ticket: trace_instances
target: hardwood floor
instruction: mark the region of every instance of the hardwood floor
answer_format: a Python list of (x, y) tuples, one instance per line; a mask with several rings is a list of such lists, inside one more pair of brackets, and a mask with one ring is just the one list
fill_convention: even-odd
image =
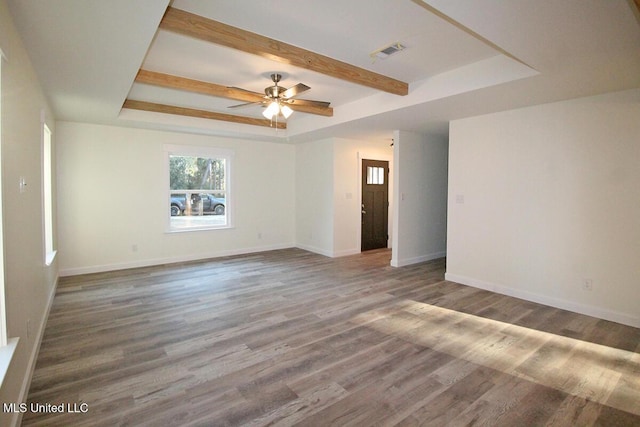
[(459, 425), (525, 426), (540, 425), (640, 425), (640, 330), (445, 281), (444, 259), (400, 268), (389, 267), (390, 252), (385, 249), (334, 260), (294, 248), (264, 253), (183, 264), (64, 278), (60, 280), (29, 392), (28, 404), (71, 404), (77, 413), (24, 413), (23, 426), (206, 425), (288, 426)]

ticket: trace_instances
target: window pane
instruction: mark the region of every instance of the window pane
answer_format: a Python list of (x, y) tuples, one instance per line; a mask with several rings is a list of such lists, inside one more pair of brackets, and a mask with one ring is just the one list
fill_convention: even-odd
[(189, 189), (214, 190), (225, 190), (225, 166), (226, 160), (219, 158), (209, 158), (185, 156), (170, 155), (170, 186), (171, 190)]
[(375, 167), (367, 166), (367, 184), (371, 184), (378, 185), (384, 184), (384, 167)]
[(227, 223), (226, 208), (226, 199), (224, 194), (218, 193), (196, 191), (196, 192), (171, 192), (171, 228), (184, 229), (196, 227), (208, 227), (225, 226)]
[(170, 216), (170, 229), (181, 230), (196, 228), (209, 228), (224, 227), (229, 224), (227, 213), (227, 158), (186, 156), (170, 154), (169, 158)]

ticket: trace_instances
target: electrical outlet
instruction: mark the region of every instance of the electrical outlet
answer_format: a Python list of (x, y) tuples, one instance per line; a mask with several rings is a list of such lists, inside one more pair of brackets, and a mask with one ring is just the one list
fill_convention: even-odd
[(583, 282), (582, 286), (583, 290), (588, 291), (592, 291), (593, 289), (593, 280), (591, 279), (584, 279)]
[(27, 187), (26, 178), (22, 176), (20, 176), (19, 181), (19, 192), (21, 193), (25, 193)]

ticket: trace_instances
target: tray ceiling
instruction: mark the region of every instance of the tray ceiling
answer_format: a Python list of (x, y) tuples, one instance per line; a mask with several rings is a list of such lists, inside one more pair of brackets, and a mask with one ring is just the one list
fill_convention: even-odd
[[(448, 120), (465, 116), (640, 86), (640, 30), (632, 2), (587, 0), (501, 2), (493, 0), (352, 0), (348, 1), (272, 0), (259, 2), (248, 0), (174, 0), (169, 7), (245, 31), (352, 66), (408, 84), (408, 94), (400, 95), (352, 81), (328, 65), (325, 70), (296, 64), (295, 58), (275, 58), (268, 53), (254, 54), (169, 28), (162, 20), (169, 5), (167, 0), (116, 0), (108, 2), (77, 0), (8, 0), (9, 6), (58, 119), (156, 128), (258, 139), (293, 142), (328, 136), (363, 138), (388, 138), (394, 129), (446, 133)], [(276, 71), (284, 76), (280, 84), (286, 88), (301, 82), (312, 87), (299, 98), (329, 101), (333, 110), (330, 117), (297, 110), (286, 122), (286, 129), (275, 129), (249, 122), (263, 120), (260, 105), (229, 109), (243, 101), (135, 80), (140, 69), (258, 93), (272, 84), (268, 76)], [(385, 59), (373, 59), (370, 54), (397, 41), (407, 49)], [(131, 108), (131, 102), (168, 106), (176, 110), (161, 112)], [(210, 112), (209, 118), (177, 114), (179, 110)], [(243, 122), (226, 121), (226, 115), (244, 116)]]

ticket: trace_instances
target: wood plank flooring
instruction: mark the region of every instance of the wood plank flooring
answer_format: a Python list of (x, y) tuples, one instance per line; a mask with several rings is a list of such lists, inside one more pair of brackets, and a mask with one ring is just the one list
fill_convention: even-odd
[(138, 425), (197, 426), (349, 426), (484, 425), (501, 426), (566, 425), (640, 426), (640, 329), (625, 326), (444, 281), (445, 259), (399, 268), (389, 267), (390, 251), (380, 250), (334, 260), (296, 248), (199, 262), (62, 278), (53, 304), (28, 397), (28, 404), (71, 404), (89, 411), (82, 413), (24, 413), (23, 426), (134, 426)]

